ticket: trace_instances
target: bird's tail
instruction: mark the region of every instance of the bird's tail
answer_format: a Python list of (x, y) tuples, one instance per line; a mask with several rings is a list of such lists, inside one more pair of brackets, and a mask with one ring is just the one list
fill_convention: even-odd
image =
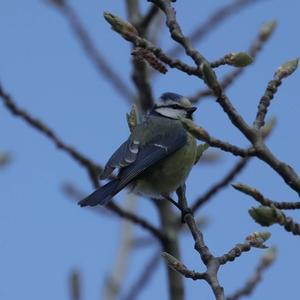
[(99, 188), (87, 197), (82, 200), (78, 203), (81, 207), (87, 206), (104, 205), (108, 203), (114, 195), (118, 193), (121, 190), (118, 188), (119, 182), (118, 178), (109, 182), (103, 186)]

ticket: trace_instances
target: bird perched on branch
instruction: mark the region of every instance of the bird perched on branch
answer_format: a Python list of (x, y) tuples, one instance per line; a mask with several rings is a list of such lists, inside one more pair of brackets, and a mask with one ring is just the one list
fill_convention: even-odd
[(119, 168), (119, 172), (116, 178), (99, 188), (90, 195), (79, 202), (79, 206), (86, 206), (105, 205), (120, 191), (127, 186), (134, 192), (156, 198), (166, 198), (184, 183), (191, 169), (195, 162), (197, 149), (195, 138), (188, 132), (184, 128), (180, 120), (182, 118), (187, 118), (192, 119), (192, 114), (196, 109), (186, 97), (173, 93), (164, 93), (160, 98), (159, 102), (153, 106), (152, 110), (145, 116), (142, 122), (135, 127), (129, 137), (115, 152), (108, 161), (99, 179), (108, 179), (114, 170)]

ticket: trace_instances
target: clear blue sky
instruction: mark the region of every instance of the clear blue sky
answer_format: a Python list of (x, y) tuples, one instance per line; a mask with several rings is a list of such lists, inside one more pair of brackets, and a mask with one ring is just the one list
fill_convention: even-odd
[[(85, 193), (90, 193), (92, 188), (85, 171), (65, 154), (57, 150), (49, 141), (20, 120), (12, 117), (0, 104), (0, 151), (9, 151), (14, 161), (6, 168), (0, 170), (0, 298), (8, 300), (27, 299), (68, 299), (67, 279), (71, 270), (77, 269), (81, 271), (85, 300), (99, 299), (104, 278), (112, 266), (120, 233), (120, 221), (115, 218), (108, 218), (79, 207), (62, 193), (62, 184), (70, 181)], [(62, 15), (41, 0), (1, 0), (0, 5), (0, 80), (19, 105), (49, 124), (65, 141), (102, 164), (128, 134), (125, 115), (129, 108), (127, 104), (97, 72), (85, 55)], [(257, 103), (273, 73), (281, 63), (300, 55), (299, 24), (300, 3), (296, 1), (265, 0), (251, 7), (231, 19), (215, 31), (197, 47), (210, 60), (221, 57), (225, 53), (247, 49), (250, 41), (254, 38), (259, 27), (265, 20), (276, 19), (279, 23), (278, 29), (257, 60), (227, 93), (249, 123), (255, 115)], [(221, 255), (252, 232), (263, 229), (250, 219), (247, 212), (248, 208), (257, 203), (228, 187), (200, 211), (199, 215), (208, 216), (211, 223), (204, 233), (207, 243), (215, 254)], [(110, 11), (120, 16), (125, 16), (124, 1), (71, 1), (78, 11), (98, 47), (107, 60), (130, 85), (130, 46), (113, 32), (102, 18), (103, 11)], [(251, 299), (295, 299), (298, 294), (299, 254), (300, 239), (287, 233), (278, 226), (274, 226), (269, 229), (273, 235), (268, 245), (278, 245), (278, 258)], [(289, 163), (300, 173), (298, 128), (300, 111), (299, 98), (299, 85), (300, 75), (299, 71), (283, 83), (269, 112), (278, 118), (278, 126), (268, 143), (276, 155)], [(289, 190), (280, 178), (261, 162), (253, 161), (237, 180), (258, 188), (267, 196), (275, 200), (297, 200), (297, 195)], [(246, 142), (232, 126), (214, 100), (207, 100), (199, 105), (196, 121), (216, 137), (246, 146)], [(188, 183), (188, 195), (191, 200), (200, 195), (215, 181), (223, 176), (234, 163), (235, 158), (224, 153), (222, 161), (215, 165), (201, 165), (193, 170)], [(242, 285), (253, 269), (261, 254), (262, 250), (255, 250), (245, 254), (235, 262), (227, 265), (220, 272), (220, 278), (227, 293)], [(186, 34), (198, 25), (218, 6), (229, 1), (176, 1), (177, 15)], [(162, 92), (171, 91), (189, 95), (204, 85), (197, 80), (172, 70), (165, 76), (158, 76), (153, 86), (154, 93), (157, 98)], [(149, 285), (140, 295), (140, 299), (167, 299), (164, 268), (160, 265)], [(123, 284), (128, 287), (138, 274), (145, 260), (155, 248), (137, 252), (130, 261), (128, 275)], [(205, 283), (185, 280), (188, 299), (213, 299), (212, 293)], [(192, 241), (189, 236), (182, 240), (183, 260), (190, 268), (202, 271), (203, 267), (193, 249)], [(157, 215), (145, 199), (139, 202), (139, 212), (157, 224)], [(162, 44), (167, 50), (173, 43), (164, 31)], [(289, 213), (299, 221), (299, 212)], [(138, 230), (138, 236), (147, 236), (145, 232)], [(120, 204), (124, 197), (122, 193), (117, 199)]]

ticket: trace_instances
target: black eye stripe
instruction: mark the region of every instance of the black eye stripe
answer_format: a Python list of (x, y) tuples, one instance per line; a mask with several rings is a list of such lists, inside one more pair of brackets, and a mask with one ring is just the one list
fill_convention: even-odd
[(178, 109), (185, 110), (187, 109), (177, 104), (173, 104), (171, 105), (166, 105), (156, 106), (156, 108), (169, 108)]

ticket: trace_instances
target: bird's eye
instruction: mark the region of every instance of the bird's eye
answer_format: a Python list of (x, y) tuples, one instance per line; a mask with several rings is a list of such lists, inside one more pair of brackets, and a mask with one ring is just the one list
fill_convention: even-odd
[(172, 104), (174, 105), (169, 105), (169, 107), (176, 109), (184, 109), (184, 108), (177, 104)]

